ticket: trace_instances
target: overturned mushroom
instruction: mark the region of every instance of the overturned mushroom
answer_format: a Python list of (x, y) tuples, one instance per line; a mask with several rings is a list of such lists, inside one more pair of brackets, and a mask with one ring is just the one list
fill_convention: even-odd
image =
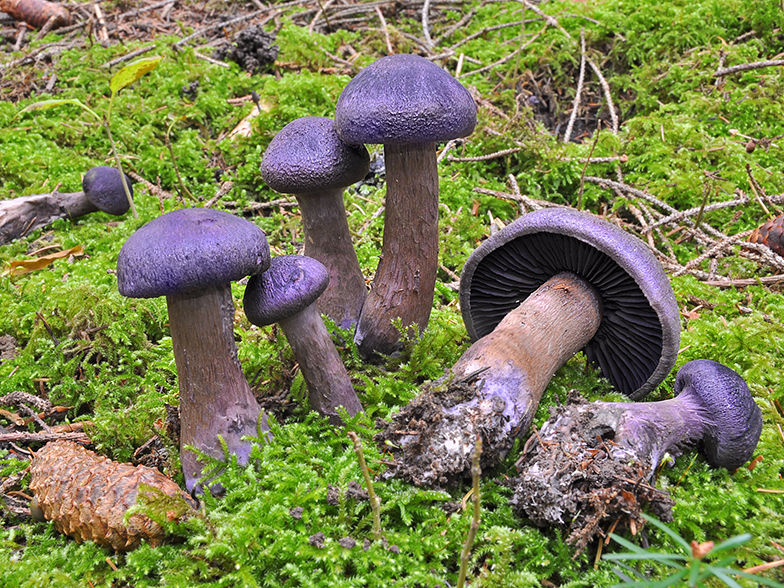
[[(118, 217), (128, 211), (130, 205), (122, 185), (120, 173), (115, 167), (99, 166), (90, 169), (84, 176), (82, 184), (83, 190), (75, 193), (64, 193), (54, 192), (21, 197), (0, 202), (0, 246), (22, 237), (34, 230), (48, 225), (61, 218), (74, 218), (98, 211), (102, 211)], [(126, 181), (132, 196), (131, 179), (126, 176)]]
[(265, 418), (259, 423), (260, 409), (239, 364), (233, 330), (234, 308), (230, 282), (265, 271), (270, 263), (269, 248), (264, 233), (251, 222), (221, 211), (206, 209), (181, 209), (158, 217), (135, 232), (122, 247), (117, 262), (118, 287), (122, 295), (137, 298), (166, 296), (173, 348), (179, 383), (181, 430), (180, 439), (181, 461), (187, 489), (192, 492), (201, 482), (202, 463), (194, 452), (186, 449), (188, 445), (214, 458), (223, 459), (224, 452), (219, 435), (240, 464), (247, 464), (252, 446), (243, 436), (255, 436), (259, 427), (265, 434), (268, 430)]
[(278, 192), (294, 194), (299, 204), (304, 230), (304, 255), (316, 259), (326, 267), (329, 273), (329, 285), (318, 301), (319, 309), (343, 329), (349, 329), (357, 322), (367, 291), (364, 278), (352, 242), (343, 201), (343, 192), (349, 186), (363, 179), (369, 170), (369, 155), (364, 146), (348, 145), (339, 139), (331, 119), (320, 117), (303, 117), (288, 124), (274, 137), (264, 155), (261, 165), (262, 177), (271, 188)]
[(246, 315), (252, 323), (261, 326), (279, 323), (292, 349), (308, 388), (311, 407), (337, 425), (343, 424), (336, 410), (341, 405), (352, 416), (363, 410), (346, 370), (318, 311), (316, 301), (329, 282), (329, 275), (325, 267), (315, 259), (297, 255), (284, 255), (273, 258), (269, 270), (250, 279), (246, 289), (243, 302)]
[(396, 461), (388, 472), (425, 485), (443, 485), (468, 472), (477, 433), (482, 435), (484, 467), (495, 465), (506, 455), (515, 438), (528, 430), (543, 392), (558, 368), (581, 349), (618, 390), (636, 399), (645, 395), (664, 379), (675, 363), (680, 335), (680, 319), (676, 300), (663, 269), (644, 243), (603, 219), (570, 209), (542, 209), (522, 217), (485, 241), (469, 258), (462, 272), (460, 290), (461, 310), (469, 335), (477, 341), (462, 355), (449, 374), (400, 411), (378, 439), (391, 442)]
[(421, 56), (398, 54), (382, 58), (362, 70), (344, 89), (337, 102), (335, 118), (336, 130), (342, 140), (350, 144), (384, 144), (387, 186), (382, 253), (374, 279), (356, 328), (355, 340), (361, 353), (367, 358), (379, 353), (388, 355), (398, 350), (400, 334), (393, 321), (400, 319), (403, 327), (417, 326), (421, 333), (426, 328), (432, 307), (438, 263), (438, 178), (435, 143), (469, 135), (476, 125), (476, 107), (470, 93), (446, 71)]
[(647, 403), (584, 402), (557, 408), (538, 433), (529, 440), (518, 463), (519, 476), (514, 481), (515, 490), (512, 502), (518, 511), (538, 525), (569, 525), (571, 532), (568, 540), (581, 548), (599, 531), (599, 523), (608, 517), (630, 516), (634, 524), (643, 525), (639, 507), (649, 501), (662, 519), (671, 520), (671, 501), (665, 492), (652, 488), (649, 484), (666, 454), (676, 457), (698, 445), (710, 466), (734, 470), (750, 459), (758, 443), (762, 427), (762, 415), (744, 380), (733, 370), (715, 361), (701, 359), (686, 363), (678, 372), (675, 383), (675, 397), (669, 400)]

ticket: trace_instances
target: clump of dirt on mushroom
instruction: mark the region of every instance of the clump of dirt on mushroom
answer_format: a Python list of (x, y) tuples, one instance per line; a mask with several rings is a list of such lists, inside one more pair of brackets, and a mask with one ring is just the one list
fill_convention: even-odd
[(468, 377), (444, 383), (440, 381), (424, 387), (422, 393), (392, 416), (391, 421), (377, 420), (376, 427), (382, 430), (374, 438), (380, 446), (385, 446), (395, 460), (385, 472), (385, 477), (395, 476), (419, 485), (440, 486), (454, 485), (460, 478), (453, 473), (462, 471), (466, 479), (470, 474), (463, 463), (471, 456), (451, 449), (457, 444), (473, 448), (477, 435), (481, 435), (488, 450), (482, 452), (480, 464), (483, 470), (497, 466), (513, 445), (515, 437), (506, 434), (507, 430), (504, 426), (506, 419), (502, 406), (490, 416), (478, 409), (454, 411), (449, 409), (463, 405), (476, 397), (479, 391), (474, 377)]
[(675, 503), (668, 492), (654, 487), (647, 477), (652, 464), (624, 459), (616, 459), (609, 447), (614, 441), (595, 435), (594, 421), (587, 418), (586, 413), (576, 413), (579, 418), (568, 418), (569, 407), (587, 403), (577, 390), (571, 390), (566, 405), (550, 407), (552, 420), (564, 424), (544, 439), (536, 429), (528, 440), (517, 463), (518, 468), (523, 474), (513, 480), (514, 496), (510, 502), (517, 512), (538, 526), (559, 524), (568, 530), (566, 542), (574, 546), (577, 554), (581, 553), (593, 538), (605, 535), (608, 529), (600, 526), (607, 521), (611, 521), (606, 527), (617, 524), (628, 527), (634, 532), (645, 524), (641, 515), (643, 507), (647, 507), (660, 519), (666, 522), (672, 521), (672, 507)]

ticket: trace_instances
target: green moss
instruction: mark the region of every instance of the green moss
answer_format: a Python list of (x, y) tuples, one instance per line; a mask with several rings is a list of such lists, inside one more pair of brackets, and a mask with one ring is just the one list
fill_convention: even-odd
[[(684, 1), (616, 0), (578, 3), (554, 0), (539, 5), (571, 34), (549, 26), (526, 50), (490, 71), (461, 78), (483, 100), (476, 132), (449, 154), (474, 158), (516, 146), (516, 153), (477, 162), (443, 161), (440, 165), (440, 275), (429, 327), (418, 342), (411, 341), (402, 357), (386, 365), (363, 364), (348, 332), (336, 332), (335, 341), (367, 412), (350, 426), (362, 436), (371, 471), (381, 473), (389, 456), (372, 442), (375, 418), (386, 418), (449, 368), (468, 346), (454, 282), (470, 252), (490, 233), (492, 218), (507, 224), (521, 214), (518, 204), (475, 191), (477, 187), (511, 193), (510, 174), (525, 195), (543, 200), (628, 216), (627, 201), (592, 184), (579, 185), (582, 173), (615, 179), (615, 164), (584, 165), (575, 158), (626, 155), (623, 178), (679, 209), (699, 206), (707, 184), (711, 202), (732, 199), (736, 190), (750, 191), (747, 164), (769, 195), (784, 192), (782, 138), (748, 152), (741, 134), (769, 140), (784, 133), (784, 69), (770, 68), (713, 78), (723, 50), (725, 66), (774, 57), (784, 51), (779, 1), (701, 0)], [(101, 453), (124, 461), (160, 428), (167, 404), (177, 404), (177, 382), (164, 299), (128, 300), (118, 294), (113, 272), (121, 245), (136, 229), (163, 212), (211, 199), (225, 179), (235, 185), (215, 206), (237, 213), (251, 203), (281, 198), (265, 185), (258, 170), (265, 148), (282, 126), (301, 116), (333, 116), (336, 100), (351, 75), (387, 51), (381, 30), (313, 35), (285, 20), (278, 34), (280, 75), (247, 75), (234, 65), (224, 70), (170, 46), (176, 38), (156, 38), (160, 66), (116, 96), (111, 127), (125, 166), (175, 196), (161, 199), (139, 183), (135, 188), (139, 220), (99, 214), (60, 222), (0, 248), (0, 263), (23, 259), (44, 245), (83, 246), (86, 254), (22, 276), (0, 278), (0, 332), (18, 340), (18, 356), (0, 364), (0, 395), (14, 389), (42, 395), (73, 408), (67, 418), (94, 422), (89, 431)], [(230, 466), (220, 477), (228, 493), (222, 498), (205, 497), (204, 515), (171, 527), (172, 543), (119, 556), (60, 536), (50, 524), (32, 523), (0, 510), (0, 586), (373, 586), (443, 586), (453, 583), (471, 516), (462, 509), (447, 515), (444, 503), (461, 501), (468, 487), (429, 492), (394, 480), (377, 480), (386, 544), (372, 541), (369, 503), (343, 495), (350, 482), (363, 480), (350, 441), (306, 408), (306, 391), (287, 342), (276, 327), (252, 327), (241, 312), (242, 284), (235, 284), (236, 332), (242, 369), (261, 397), (290, 392), (299, 408), (274, 428), (275, 442), (256, 446), (249, 467)], [(716, 289), (687, 276), (672, 279), (684, 324), (678, 365), (703, 356), (727, 364), (745, 377), (765, 417), (757, 467), (732, 473), (710, 469), (700, 456), (683, 456), (658, 479), (676, 500), (674, 528), (688, 540), (721, 539), (747, 532), (754, 536), (738, 554), (747, 567), (782, 557), (771, 542), (784, 544), (784, 496), (757, 490), (783, 490), (781, 393), (784, 300), (777, 288)], [(594, 551), (576, 558), (558, 529), (536, 529), (512, 513), (504, 480), (513, 474), (519, 443), (504, 464), (484, 477), (482, 523), (471, 558), (470, 573), (475, 586), (609, 586), (617, 581), (606, 561), (593, 566)], [(20, 103), (0, 102), (0, 198), (80, 188), (80, 177), (89, 167), (108, 162), (111, 149), (103, 129), (77, 108), (68, 106), (16, 116), (22, 107), (45, 97), (35, 95)], [(585, 30), (589, 53), (605, 74), (623, 124), (617, 136), (605, 127), (594, 141), (564, 145), (517, 93), (533, 79), (548, 83), (562, 113), (570, 110), (578, 77), (580, 29)], [(522, 19), (522, 4), (512, 2), (475, 3), (476, 16), (439, 44), (439, 51), (480, 32), (443, 63), (454, 73), (459, 52), (486, 65), (502, 59), (543, 28), (540, 21), (489, 30), (492, 26)], [(101, 114), (108, 108), (111, 73), (100, 65), (136, 47), (94, 45), (64, 52), (56, 63), (58, 98), (77, 98)], [(346, 192), (348, 219), (363, 273), (374, 274), (382, 241), (384, 188), (361, 186)], [(611, 386), (578, 355), (556, 373), (536, 414), (539, 426), (574, 387), (593, 399), (611, 394)], [(281, 207), (247, 216), (267, 233), (274, 254), (298, 252), (303, 239), (298, 209)], [(733, 234), (756, 227), (768, 217), (759, 205), (708, 213), (704, 221)], [(255, 106), (227, 102), (258, 91), (264, 106), (248, 138), (224, 138)], [(417, 49), (400, 31), (421, 36), (421, 22), (389, 20), (391, 38), (398, 53)], [(768, 271), (735, 257), (719, 263), (721, 274), (749, 277)], [(198, 201), (183, 201), (165, 138), (170, 126), (170, 142), (183, 180)], [(435, 40), (464, 14), (456, 8), (431, 21)], [(0, 478), (22, 471), (24, 464), (7, 453), (0, 455)], [(694, 242), (671, 243), (682, 263), (703, 251)], [(353, 68), (337, 68), (330, 54), (345, 57), (348, 45), (358, 52)], [(667, 398), (673, 394), (674, 373), (651, 398)], [(605, 99), (591, 73), (586, 86), (599, 103)], [(326, 501), (330, 484), (341, 491), (337, 504)], [(650, 543), (666, 545), (667, 537), (650, 529)], [(324, 548), (312, 546), (309, 537), (324, 532)], [(338, 544), (347, 535), (359, 543), (352, 549)], [(198, 81), (195, 97), (181, 90)], [(480, 66), (465, 60), (463, 74)], [(294, 507), (304, 508), (301, 519), (290, 514)], [(177, 458), (167, 464), (176, 473)]]

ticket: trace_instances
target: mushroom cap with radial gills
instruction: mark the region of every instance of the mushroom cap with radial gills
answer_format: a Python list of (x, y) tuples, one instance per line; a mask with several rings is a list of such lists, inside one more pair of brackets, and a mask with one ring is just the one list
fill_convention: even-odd
[(584, 349), (586, 356), (618, 390), (634, 399), (640, 399), (657, 387), (670, 372), (676, 361), (680, 339), (680, 312), (669, 281), (661, 265), (643, 242), (609, 222), (591, 214), (565, 208), (537, 210), (521, 217), (487, 239), (470, 256), (461, 274), (460, 287), (461, 312), (470, 337), (475, 340), (489, 334), (506, 315), (549, 279), (562, 272), (571, 272), (589, 282), (600, 295), (602, 317), (598, 331)]

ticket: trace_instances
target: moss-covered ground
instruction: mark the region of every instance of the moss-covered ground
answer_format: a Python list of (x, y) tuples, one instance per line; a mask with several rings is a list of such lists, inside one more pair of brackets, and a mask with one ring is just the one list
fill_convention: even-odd
[[(643, 202), (580, 179), (584, 175), (618, 180), (615, 161), (584, 164), (579, 158), (621, 157), (623, 180), (679, 210), (735, 198), (737, 189), (752, 195), (751, 176), (768, 195), (784, 194), (784, 68), (779, 65), (715, 77), (718, 68), (784, 57), (784, 8), (778, 0), (554, 0), (532, 5), (509, 1), (434, 5), (429, 24), (439, 52), (465, 40), (438, 63), (464, 74), (516, 54), (492, 68), (460, 78), (478, 99), (479, 121), (476, 131), (441, 161), (441, 268), (430, 326), (399, 361), (378, 367), (361, 363), (348, 332), (335, 337), (367, 413), (346, 426), (360, 434), (372, 473), (384, 470), (385, 453), (373, 444), (374, 424), (414, 397), (423, 383), (441, 377), (469, 344), (453, 285), (467, 257), (492, 229), (519, 216), (519, 204), (491, 193), (513, 194), (512, 175), (524, 196), (615, 216), (632, 231)], [(377, 19), (367, 27), (312, 34), (283, 15), (277, 23), (278, 68), (253, 76), (233, 64), (225, 69), (194, 56), (192, 47), (174, 51), (175, 36), (154, 38), (160, 65), (116, 97), (111, 127), (125, 166), (163, 191), (135, 184), (138, 219), (97, 214), (61, 221), (0, 248), (0, 264), (28, 258), (44, 246), (84, 247), (84, 255), (58, 260), (43, 270), (0, 278), (0, 333), (16, 339), (16, 356), (0, 362), (0, 395), (21, 390), (69, 407), (68, 422), (90, 420), (87, 430), (98, 452), (125, 462), (155, 434), (170, 452), (166, 471), (181, 483), (176, 451), (163, 429), (167, 405), (177, 405), (177, 379), (164, 299), (130, 300), (118, 294), (114, 270), (121, 245), (137, 228), (168, 210), (205, 204), (226, 180), (234, 185), (214, 206), (250, 219), (266, 232), (274, 254), (299, 252), (303, 233), (296, 206), (253, 207), (282, 197), (265, 186), (258, 167), (267, 144), (286, 123), (305, 115), (333, 117), (337, 97), (352, 75), (387, 52), (385, 34)], [(308, 411), (304, 384), (281, 331), (252, 326), (241, 311), (243, 285), (235, 283), (236, 335), (243, 369), (259, 398), (278, 396), (294, 399), (273, 423), (274, 442), (256, 445), (249, 467), (230, 466), (221, 477), (226, 496), (205, 498), (203, 514), (173, 527), (171, 542), (121, 555), (63, 537), (50, 524), (33, 521), (0, 505), (0, 587), (135, 586), (454, 586), (460, 552), (469, 528), (472, 508), (444, 509), (445, 502), (460, 503), (469, 485), (433, 492), (393, 480), (376, 482), (385, 542), (372, 542), (369, 502), (343, 496), (350, 482), (364, 479), (347, 435)], [(784, 299), (776, 283), (718, 288), (687, 272), (671, 279), (684, 319), (678, 366), (697, 357), (719, 360), (745, 377), (765, 419), (755, 467), (731, 472), (711, 469), (697, 453), (687, 454), (661, 473), (657, 484), (675, 498), (673, 528), (689, 541), (720, 540), (747, 532), (754, 537), (736, 553), (743, 568), (784, 558), (784, 391)], [(18, 115), (23, 106), (48, 98), (76, 98), (100, 113), (108, 107), (111, 71), (100, 66), (142, 44), (95, 44), (64, 50), (46, 69), (58, 75), (54, 93), (0, 94), (0, 200), (57, 189), (76, 192), (86, 169), (111, 161), (110, 145), (101, 126), (74, 105)], [(482, 519), (468, 570), (471, 586), (609, 586), (619, 581), (608, 561), (595, 562), (596, 544), (575, 558), (560, 529), (533, 527), (513, 514), (504, 480), (514, 474), (515, 449), (502, 468), (482, 476)], [(363, 273), (372, 277), (381, 247), (383, 188), (367, 185), (347, 191), (346, 207)], [(578, 355), (556, 374), (545, 394), (536, 422), (544, 422), (550, 406), (574, 387), (594, 399), (610, 388)], [(757, 227), (781, 210), (760, 198), (744, 206), (706, 212), (700, 221), (731, 235)], [(605, 76), (620, 123), (616, 134), (598, 76), (589, 67), (574, 142), (561, 141), (577, 87), (582, 30), (588, 56)], [(738, 246), (727, 248), (712, 269), (720, 278), (743, 279), (772, 275), (772, 268), (740, 256)], [(387, 14), (387, 31), (395, 52), (419, 52), (420, 20)], [(655, 236), (655, 245), (683, 266), (706, 251), (705, 245), (666, 229)], [(20, 52), (0, 55), (0, 76), (45, 88), (40, 65), (19, 63)], [(223, 138), (255, 107), (252, 101), (226, 102), (256, 91), (265, 106), (247, 137)], [(0, 484), (27, 466), (8, 445), (0, 445)], [(655, 548), (666, 548), (670, 538), (654, 529), (633, 539)], [(182, 194), (166, 139), (167, 129), (177, 168), (194, 199)], [(674, 374), (652, 395), (656, 399), (671, 397)], [(24, 51), (61, 38), (54, 31)], [(327, 502), (329, 486), (341, 489), (340, 500)], [(28, 477), (7, 491), (27, 493)], [(324, 547), (312, 546), (309, 536), (322, 532)], [(662, 571), (651, 565), (641, 569), (655, 579)], [(550, 27), (533, 8), (557, 19)], [(710, 258), (694, 267), (710, 273)], [(783, 581), (780, 568), (764, 574)], [(468, 162), (506, 149), (511, 153)], [(182, 92), (197, 81), (197, 92)]]

